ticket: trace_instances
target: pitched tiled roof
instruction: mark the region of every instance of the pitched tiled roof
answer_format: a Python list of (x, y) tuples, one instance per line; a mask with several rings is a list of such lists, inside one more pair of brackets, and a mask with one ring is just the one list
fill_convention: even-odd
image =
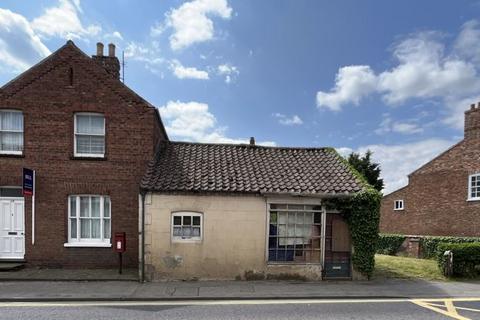
[(319, 195), (332, 194), (347, 194), (357, 192), (363, 188), (363, 184), (352, 173), (336, 152), (328, 148), (285, 148), (224, 144), (209, 144), (178, 142), (165, 142), (160, 145), (154, 159), (149, 165), (141, 184), (142, 189), (146, 190), (164, 192), (219, 192), (262, 193)]

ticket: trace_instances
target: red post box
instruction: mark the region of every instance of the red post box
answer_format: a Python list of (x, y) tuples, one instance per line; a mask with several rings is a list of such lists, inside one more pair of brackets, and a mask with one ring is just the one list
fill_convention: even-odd
[(115, 251), (119, 253), (122, 253), (126, 251), (126, 236), (125, 232), (116, 232), (115, 234), (115, 238), (114, 247)]

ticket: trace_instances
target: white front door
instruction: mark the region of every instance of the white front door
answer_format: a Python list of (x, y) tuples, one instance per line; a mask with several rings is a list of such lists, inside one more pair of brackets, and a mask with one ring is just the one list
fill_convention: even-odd
[(0, 198), (0, 259), (23, 259), (25, 254), (24, 207), (24, 199)]

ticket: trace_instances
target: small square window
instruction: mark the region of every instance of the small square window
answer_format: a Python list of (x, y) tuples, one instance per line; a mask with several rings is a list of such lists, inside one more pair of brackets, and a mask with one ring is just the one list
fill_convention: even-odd
[(404, 210), (404, 200), (395, 200), (394, 205), (394, 210)]
[(478, 174), (473, 174), (469, 176), (468, 189), (468, 195), (469, 195), (467, 200), (472, 201), (476, 200), (480, 200), (480, 174), (476, 173)]
[(176, 242), (181, 242), (198, 241), (202, 240), (202, 214), (193, 212), (177, 212), (173, 213), (172, 224), (172, 240)]

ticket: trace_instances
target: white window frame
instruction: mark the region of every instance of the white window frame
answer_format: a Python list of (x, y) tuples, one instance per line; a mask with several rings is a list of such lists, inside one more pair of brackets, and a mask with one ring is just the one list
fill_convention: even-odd
[[(106, 122), (105, 115), (101, 113), (100, 113), (79, 112), (74, 114), (74, 156), (77, 157), (101, 158), (105, 158), (106, 142)], [(102, 154), (82, 153), (78, 153), (77, 150), (77, 137), (78, 135), (89, 136), (103, 136), (104, 138), (104, 153)], [(77, 133), (77, 116), (102, 116), (103, 118), (103, 134), (85, 134)]]
[(472, 178), (475, 177), (476, 179), (480, 179), (480, 173), (476, 173), (474, 174), (470, 174), (468, 178), (468, 194), (467, 201), (480, 201), (480, 192), (477, 192), (477, 196), (476, 197), (472, 197)]
[[(111, 230), (112, 224), (112, 205), (111, 200), (109, 196), (102, 195), (84, 194), (78, 195), (71, 195), (67, 197), (68, 205), (68, 214), (67, 218), (68, 230), (68, 242), (63, 245), (66, 247), (111, 247), (111, 240), (112, 234)], [(80, 204), (80, 197), (100, 197), (100, 232), (101, 236), (100, 239), (81, 239)], [(110, 238), (104, 238), (104, 220), (108, 220), (106, 219), (110, 220)], [(76, 238), (71, 238), (71, 222), (70, 224), (72, 218), (76, 219)], [(106, 197), (110, 199), (109, 213), (109, 217), (105, 217), (104, 210), (104, 203)], [(76, 205), (76, 212), (75, 217), (71, 217), (71, 204), (70, 199), (75, 197)], [(89, 211), (91, 211), (91, 200), (89, 200)]]
[[(190, 243), (201, 242), (203, 239), (204, 234), (203, 219), (203, 213), (191, 211), (178, 211), (176, 212), (172, 212), (171, 216), (171, 220), (170, 224), (171, 228), (171, 241), (173, 242)], [(188, 238), (180, 236), (174, 236), (173, 227), (174, 229), (174, 217), (178, 217), (176, 216), (185, 217), (183, 216), (188, 216), (192, 217), (192, 226), (193, 224), (193, 217), (200, 217), (200, 235), (199, 237), (195, 236), (189, 237)]]
[[(0, 155), (23, 155), (25, 141), (24, 140), (24, 119), (23, 119), (22, 120), (22, 129), (21, 131), (17, 130), (2, 130), (1, 127), (1, 122), (0, 125), (0, 132), (17, 133), (22, 133), (22, 149), (21, 151), (9, 150), (0, 150)], [(22, 111), (18, 110), (4, 109), (0, 109), (0, 113), (5, 112), (12, 112), (21, 113), (23, 118), (23, 113)]]
[[(394, 200), (394, 211), (403, 211), (404, 209), (404, 200), (402, 199), (396, 199), (398, 200)], [(397, 204), (398, 202), (399, 206), (397, 206)]]

